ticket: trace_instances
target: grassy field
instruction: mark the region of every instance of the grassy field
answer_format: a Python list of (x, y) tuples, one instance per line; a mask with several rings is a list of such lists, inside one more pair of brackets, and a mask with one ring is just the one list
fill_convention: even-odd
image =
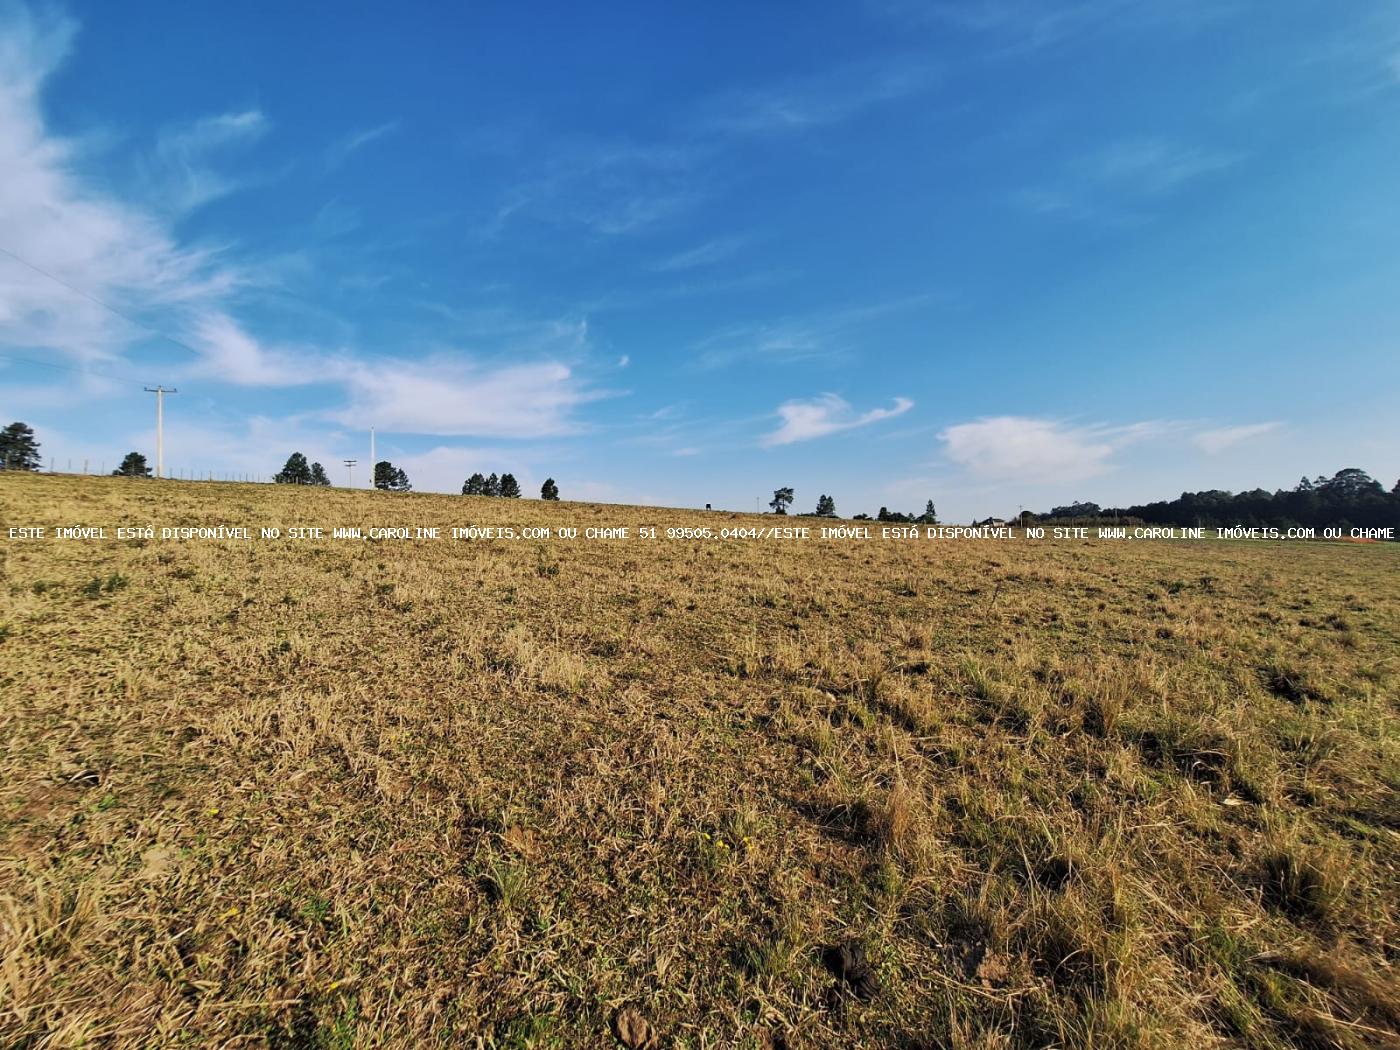
[[(1400, 546), (1375, 544), (1020, 542), (801, 544), (653, 541), (230, 542), (5, 540), (0, 532), (0, 1046), (534, 1047), (657, 1046), (687, 1047), (1400, 1046), (1397, 920), (1400, 909)], [(685, 525), (753, 522), (728, 515), (459, 497), (0, 475), (0, 525)]]

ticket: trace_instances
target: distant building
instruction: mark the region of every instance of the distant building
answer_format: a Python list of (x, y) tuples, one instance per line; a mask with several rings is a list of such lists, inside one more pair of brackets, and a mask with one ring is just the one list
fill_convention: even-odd
[(1004, 519), (993, 517), (989, 517), (982, 520), (973, 522), (974, 527), (1005, 527), (1007, 523)]

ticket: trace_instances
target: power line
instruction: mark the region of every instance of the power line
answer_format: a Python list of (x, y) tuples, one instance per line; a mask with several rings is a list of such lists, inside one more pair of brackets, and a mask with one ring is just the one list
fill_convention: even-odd
[(136, 385), (145, 382), (130, 375), (119, 375), (109, 372), (96, 370), (86, 366), (72, 365), (43, 361), (4, 349), (0, 347), (0, 354), (14, 360), (38, 367), (93, 376)]
[(198, 357), (204, 356), (199, 350), (180, 340), (135, 318), (101, 299), (61, 278), (0, 245), (0, 253), (16, 261), (33, 271), (51, 280), (79, 296), (105, 309), (150, 334), (162, 339), (191, 353)]

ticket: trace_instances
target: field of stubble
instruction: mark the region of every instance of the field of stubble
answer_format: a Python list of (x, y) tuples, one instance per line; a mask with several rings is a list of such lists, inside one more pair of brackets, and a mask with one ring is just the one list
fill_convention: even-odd
[[(593, 542), (19, 542), (0, 539), (0, 1046), (609, 1047), (872, 1047), (1154, 1046), (1349, 1047), (1400, 1045), (1397, 920), (1400, 915), (1400, 549), (1396, 545), (1286, 544)], [(457, 497), (14, 475), (0, 477), (0, 524), (665, 525), (740, 523), (726, 515)]]

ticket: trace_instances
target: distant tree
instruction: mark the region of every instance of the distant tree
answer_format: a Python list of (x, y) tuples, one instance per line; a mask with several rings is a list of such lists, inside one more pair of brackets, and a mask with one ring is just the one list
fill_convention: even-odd
[(834, 498), (825, 494), (820, 495), (814, 512), (816, 516), (829, 517), (836, 517), (836, 509)]
[(119, 467), (112, 472), (113, 476), (151, 477), (151, 470), (147, 465), (146, 457), (138, 452), (133, 451), (126, 454)]
[(915, 523), (918, 519), (913, 515), (895, 511), (891, 511), (887, 508), (882, 506), (876, 516), (876, 520), (892, 523)]
[(871, 520), (870, 515), (862, 512), (857, 514), (853, 516), (852, 520), (866, 521)]
[(769, 505), (774, 514), (786, 514), (788, 506), (794, 501), (794, 490), (790, 487), (784, 487), (775, 490)]
[(321, 463), (317, 462), (312, 462), (310, 469), (310, 484), (317, 486), (329, 487), (331, 483)]
[(294, 452), (289, 458), (280, 472), (274, 475), (273, 481), (280, 484), (312, 484), (312, 478), (311, 469), (305, 456), (300, 452)]
[(1345, 500), (1353, 499), (1363, 495), (1383, 494), (1384, 490), (1380, 483), (1371, 478), (1366, 472), (1357, 468), (1344, 468), (1320, 486), (1326, 494)]
[(934, 503), (931, 499), (928, 500), (924, 511), (917, 520), (921, 523), (928, 524), (937, 524), (936, 511)]
[(558, 501), (560, 498), (558, 487), (553, 478), (547, 478), (543, 484), (541, 490), (541, 499), (547, 501)]
[(39, 445), (35, 439), (33, 429), (23, 422), (16, 421), (0, 430), (0, 469), (38, 471), (40, 467)]
[(374, 464), (374, 485), (377, 489), (389, 491), (410, 491), (411, 487), (408, 477), (402, 469), (396, 467), (389, 461), (385, 460)]
[[(1052, 508), (1049, 517), (1054, 518), (1096, 518), (1102, 516), (1101, 507), (1097, 504), (1092, 502), (1080, 501), (1071, 504)], [(1219, 494), (1228, 498), (1227, 492)]]
[(483, 494), (492, 497), (497, 497), (501, 495), (500, 480), (494, 472), (486, 479)]
[(481, 473), (476, 472), (464, 481), (462, 488), (462, 495), (485, 495), (486, 485), (486, 479)]
[(513, 474), (505, 473), (500, 477), (500, 496), (506, 498), (519, 498), (521, 495), (521, 490), (519, 485)]

